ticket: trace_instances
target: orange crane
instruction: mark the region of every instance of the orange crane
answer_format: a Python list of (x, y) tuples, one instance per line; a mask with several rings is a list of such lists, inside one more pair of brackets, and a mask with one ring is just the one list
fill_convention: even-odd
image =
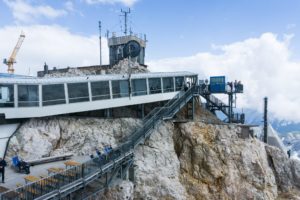
[(13, 74), (14, 72), (13, 64), (16, 63), (16, 56), (24, 40), (25, 36), (24, 32), (22, 31), (20, 35), (17, 43), (10, 57), (8, 58), (10, 59), (4, 59), (3, 63), (7, 65), (8, 67), (7, 71), (9, 72), (7, 73)]

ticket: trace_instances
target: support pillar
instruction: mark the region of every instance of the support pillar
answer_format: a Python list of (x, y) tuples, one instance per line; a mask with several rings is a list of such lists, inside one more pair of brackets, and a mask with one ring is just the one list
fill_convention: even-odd
[(104, 111), (104, 117), (107, 118), (112, 118), (112, 109), (110, 108), (106, 109)]
[(266, 96), (264, 99), (264, 130), (263, 128), (264, 134), (264, 138), (263, 138), (265, 143), (268, 143), (268, 115), (267, 117), (268, 112), (267, 114), (268, 110), (267, 108), (268, 106), (268, 99)]
[(134, 167), (132, 164), (131, 168), (130, 166), (128, 171), (129, 177), (129, 181), (134, 182), (135, 178), (134, 173)]
[(145, 111), (144, 106), (145, 108), (144, 104), (140, 104), (142, 105), (137, 105), (138, 111), (138, 115), (137, 113), (138, 117), (139, 117), (143, 119), (145, 116)]
[(187, 118), (191, 120), (194, 120), (195, 107), (195, 103), (194, 96), (187, 104)]
[(231, 92), (229, 92), (228, 96), (229, 94), (229, 103), (228, 101), (229, 107), (229, 116), (228, 117), (229, 123), (232, 123), (233, 121), (233, 93)]

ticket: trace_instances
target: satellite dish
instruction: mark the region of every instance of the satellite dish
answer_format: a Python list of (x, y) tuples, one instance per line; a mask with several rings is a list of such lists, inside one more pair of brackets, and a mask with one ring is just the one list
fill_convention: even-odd
[(132, 57), (137, 57), (139, 54), (141, 50), (141, 46), (140, 45), (137, 41), (133, 40), (129, 41), (124, 47), (123, 50), (123, 54), (124, 58), (128, 58), (129, 56)]

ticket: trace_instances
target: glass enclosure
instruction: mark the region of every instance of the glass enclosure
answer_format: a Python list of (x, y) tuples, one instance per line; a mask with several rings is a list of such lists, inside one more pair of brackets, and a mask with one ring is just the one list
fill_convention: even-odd
[(184, 85), (184, 77), (175, 77), (175, 85), (176, 89), (175, 87), (176, 91), (181, 91), (179, 90), (183, 89)]
[(127, 80), (115, 80), (117, 81), (112, 81), (112, 86), (113, 98), (116, 98), (129, 97), (129, 89), (128, 91), (129, 85)]
[(131, 80), (132, 86), (132, 96), (134, 96), (147, 95), (147, 86), (146, 79), (133, 79)]
[[(67, 83), (69, 103), (83, 102), (87, 102), (90, 100), (89, 96), (90, 94), (93, 101), (99, 100), (110, 99), (112, 95), (113, 98), (118, 98), (129, 97), (130, 93), (134, 96), (138, 96), (147, 95), (147, 89), (149, 90), (149, 94), (156, 94), (183, 90), (186, 85), (190, 87), (195, 84), (197, 80), (197, 76), (178, 76), (176, 77), (166, 77), (148, 78), (148, 88), (147, 86), (147, 78), (137, 78), (131, 80), (131, 89), (128, 80), (112, 80), (111, 83), (112, 88), (110, 90), (110, 81), (95, 81), (91, 82), (91, 95), (89, 92), (88, 82), (74, 83)], [(53, 105), (66, 104), (66, 92), (64, 83), (57, 83), (55, 84), (41, 85), (41, 99), (39, 99), (39, 86), (35, 84), (24, 84), (17, 85), (18, 94), (14, 94), (14, 84), (0, 84), (0, 107), (16, 107), (14, 100), (16, 95), (17, 97), (19, 107), (25, 107), (40, 106), (39, 101), (42, 100), (42, 106), (48, 106)], [(112, 94), (109, 94), (111, 90)]]
[(110, 99), (110, 92), (109, 85), (109, 81), (99, 81), (97, 82), (91, 82), (92, 99), (93, 101), (95, 100)]
[(64, 84), (53, 84), (51, 85), (42, 85), (42, 97), (43, 101), (42, 105), (45, 106), (51, 105), (64, 104), (66, 103), (64, 87)]
[(28, 107), (39, 106), (39, 96), (38, 85), (18, 85), (18, 106), (21, 107)]
[(13, 85), (5, 84), (0, 84), (0, 107), (14, 107), (14, 87)]
[(163, 91), (164, 93), (169, 92), (174, 92), (174, 86), (173, 77), (164, 77), (163, 80)]
[(149, 85), (150, 94), (154, 94), (163, 92), (161, 90), (161, 78), (150, 78), (148, 79)]
[(88, 84), (87, 82), (85, 83), (68, 83), (67, 85), (68, 87), (69, 103), (84, 102), (89, 101), (89, 93), (88, 88)]

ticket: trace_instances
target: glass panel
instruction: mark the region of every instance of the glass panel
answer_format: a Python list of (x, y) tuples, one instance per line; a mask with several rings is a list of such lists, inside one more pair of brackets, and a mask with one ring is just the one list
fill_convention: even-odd
[(38, 85), (18, 85), (18, 106), (21, 107), (26, 107), (39, 106), (39, 98)]
[(14, 107), (14, 86), (12, 85), (0, 84), (0, 107)]
[(132, 82), (132, 95), (134, 96), (147, 95), (147, 92), (146, 79), (133, 79)]
[(64, 84), (55, 84), (51, 85), (43, 85), (42, 88), (42, 92), (43, 106), (61, 104), (65, 104), (66, 102), (65, 97)]
[(82, 102), (89, 101), (88, 83), (68, 83), (67, 86), (68, 86), (69, 102), (70, 103)]
[(173, 77), (167, 77), (163, 78), (163, 90), (164, 94), (166, 92), (174, 92), (174, 88)]
[(176, 91), (179, 91), (183, 89), (184, 87), (184, 77), (176, 77), (175, 80)]
[(129, 85), (127, 80), (119, 80), (115, 81), (112, 81), (112, 86), (113, 98), (118, 98), (127, 97), (129, 96), (128, 85)]
[(150, 94), (154, 94), (163, 92), (161, 90), (161, 79), (159, 78), (150, 78), (148, 79), (149, 85)]
[(92, 101), (93, 100), (110, 99), (110, 94), (109, 81), (101, 81), (97, 82), (91, 82), (92, 97)]

